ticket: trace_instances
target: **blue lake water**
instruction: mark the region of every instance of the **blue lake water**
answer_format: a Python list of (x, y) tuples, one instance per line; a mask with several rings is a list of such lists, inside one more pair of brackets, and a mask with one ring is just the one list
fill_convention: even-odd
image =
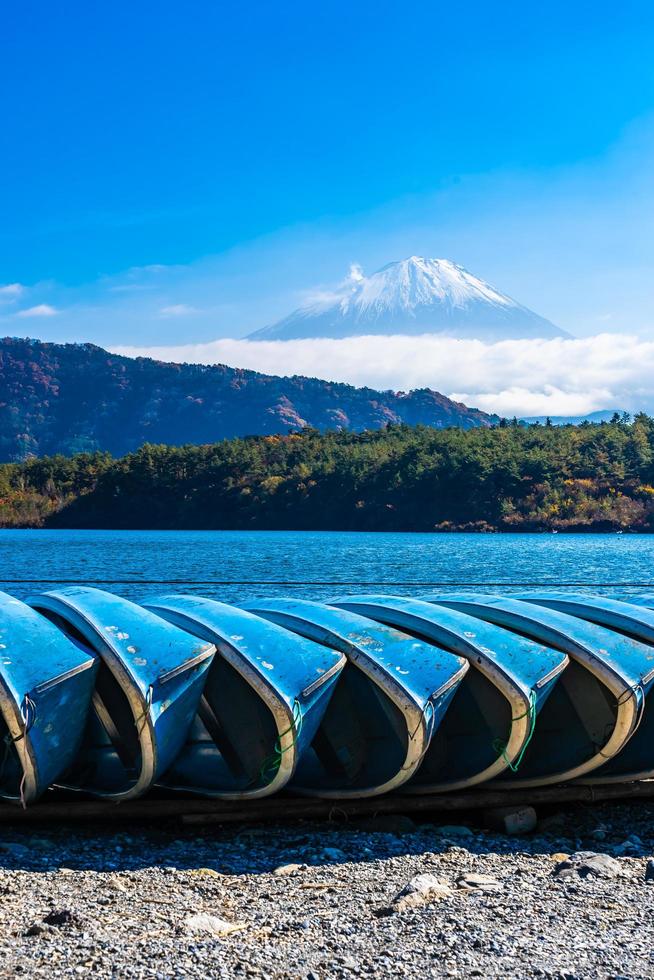
[(319, 599), (364, 589), (410, 594), (424, 593), (427, 583), (461, 585), (484, 583), (496, 591), (520, 588), (522, 583), (546, 584), (581, 583), (615, 595), (640, 594), (636, 582), (646, 586), (654, 580), (654, 535), (406, 534), (402, 533), (310, 532), (0, 530), (0, 588), (21, 598), (66, 580), (101, 586), (136, 600), (166, 591), (195, 592), (229, 601), (244, 601), (255, 596), (287, 594)]

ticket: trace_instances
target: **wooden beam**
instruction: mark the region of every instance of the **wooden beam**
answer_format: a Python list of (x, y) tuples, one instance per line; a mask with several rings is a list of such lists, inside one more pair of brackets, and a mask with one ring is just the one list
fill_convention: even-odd
[(242, 806), (219, 813), (186, 813), (181, 816), (182, 823), (190, 825), (200, 825), (259, 820), (292, 819), (314, 819), (342, 820), (379, 814), (408, 813), (442, 814), (509, 806), (560, 804), (581, 802), (589, 804), (614, 800), (654, 798), (654, 780), (644, 783), (613, 784), (604, 786), (565, 786), (526, 790), (486, 790), (464, 792), (455, 794), (436, 794), (416, 796), (390, 796), (370, 799), (337, 801), (329, 800), (271, 800), (266, 807), (264, 801), (260, 801), (261, 811), (258, 817), (249, 813), (249, 807)]
[(379, 814), (405, 813), (442, 814), (508, 806), (584, 803), (589, 804), (619, 800), (649, 800), (654, 798), (654, 780), (637, 782), (597, 785), (572, 784), (536, 789), (489, 789), (447, 794), (407, 795), (393, 795), (355, 800), (331, 800), (295, 797), (281, 794), (270, 799), (239, 802), (183, 798), (149, 798), (121, 803), (69, 798), (37, 803), (25, 810), (10, 804), (0, 805), (0, 822), (18, 826), (30, 823), (146, 822), (170, 819), (192, 826), (241, 822), (281, 821), (285, 822), (297, 819), (320, 819), (336, 821)]

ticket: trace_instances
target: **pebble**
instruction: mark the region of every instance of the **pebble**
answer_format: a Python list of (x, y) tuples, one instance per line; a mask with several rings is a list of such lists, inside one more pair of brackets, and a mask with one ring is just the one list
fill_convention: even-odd
[(347, 856), (341, 849), (333, 847), (325, 847), (318, 855), (320, 859), (327, 861), (338, 862), (347, 860)]
[(460, 825), (442, 825), (437, 828), (438, 833), (446, 837), (461, 837), (465, 838), (474, 836), (472, 830), (468, 827)]
[(452, 890), (446, 880), (429, 873), (424, 873), (415, 876), (397, 893), (392, 902), (390, 908), (394, 911), (401, 912), (408, 908), (412, 908), (452, 896)]
[(305, 869), (307, 865), (303, 865), (294, 863), (288, 863), (290, 864), (280, 865), (273, 870), (273, 874), (278, 877), (295, 875)]
[(521, 835), (535, 831), (538, 822), (536, 810), (532, 806), (508, 807), (496, 808), (485, 811), (484, 816), (485, 823), (490, 827), (501, 831), (509, 835)]
[(193, 933), (199, 933), (217, 936), (227, 936), (234, 932), (240, 931), (248, 927), (244, 923), (236, 922), (230, 922), (217, 916), (204, 913), (199, 913), (187, 917), (184, 924), (187, 931)]
[(612, 850), (615, 855), (635, 854), (642, 850), (643, 846), (642, 840), (636, 834), (631, 834), (629, 837), (619, 844), (614, 846)]
[(562, 878), (568, 878), (577, 876), (583, 879), (590, 876), (605, 878), (614, 878), (622, 872), (619, 862), (614, 858), (608, 855), (582, 851), (573, 854), (567, 859), (558, 863), (552, 874)]
[(502, 889), (502, 883), (490, 876), (476, 873), (466, 873), (457, 879), (457, 887), (462, 889), (486, 891), (497, 891)]
[(60, 928), (80, 928), (83, 924), (83, 920), (77, 912), (66, 908), (64, 909), (54, 910), (44, 916), (43, 921), (48, 925)]
[(0, 852), (8, 853), (16, 857), (21, 857), (29, 855), (30, 851), (29, 847), (18, 843), (8, 842), (0, 842)]

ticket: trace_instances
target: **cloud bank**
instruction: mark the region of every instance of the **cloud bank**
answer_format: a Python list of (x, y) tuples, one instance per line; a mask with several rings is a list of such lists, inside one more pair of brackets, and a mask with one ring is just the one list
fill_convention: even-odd
[(210, 343), (169, 347), (112, 347), (113, 352), (134, 356), (148, 356), (167, 361), (212, 364), (221, 363), (278, 375), (300, 374), (380, 389), (408, 390), (428, 386), (469, 405), (506, 416), (557, 415), (580, 415), (603, 409), (654, 412), (654, 341), (632, 336), (606, 333), (581, 339), (525, 340), (490, 343), (431, 335), (419, 337), (358, 337), (341, 340), (253, 341), (222, 339)]

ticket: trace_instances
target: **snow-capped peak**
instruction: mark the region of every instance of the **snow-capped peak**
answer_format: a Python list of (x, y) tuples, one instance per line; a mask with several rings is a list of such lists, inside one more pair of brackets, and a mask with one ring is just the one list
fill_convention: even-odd
[(349, 274), (336, 289), (321, 292), (285, 319), (252, 335), (253, 339), (290, 339), (304, 337), (341, 337), (359, 334), (445, 333), (462, 336), (477, 336), (483, 339), (499, 339), (505, 337), (561, 336), (564, 332), (449, 259), (413, 256), (389, 264), (367, 277), (359, 264), (351, 264)]
[(451, 308), (463, 308), (471, 303), (484, 302), (506, 306), (519, 306), (512, 300), (466, 270), (447, 259), (432, 259), (419, 256), (412, 256), (407, 259), (389, 264), (368, 278), (363, 275), (339, 304), (344, 314), (351, 310), (358, 319), (376, 320), (394, 310), (412, 316), (420, 307), (445, 304)]

